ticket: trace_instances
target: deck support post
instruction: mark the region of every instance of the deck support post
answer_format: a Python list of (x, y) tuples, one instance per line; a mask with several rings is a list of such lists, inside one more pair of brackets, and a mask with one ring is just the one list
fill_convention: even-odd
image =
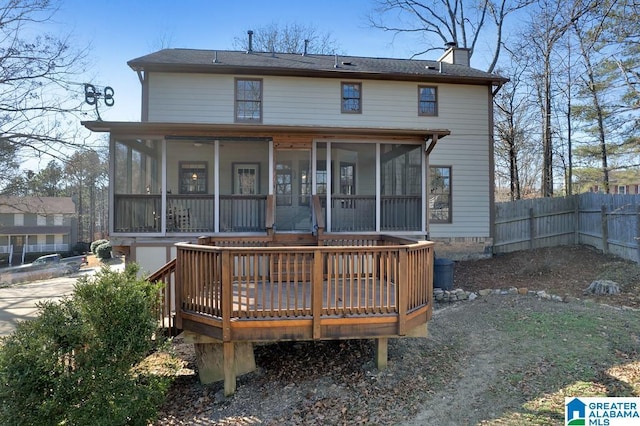
[(185, 342), (193, 341), (196, 355), (196, 365), (201, 384), (209, 384), (224, 380), (225, 390), (225, 395), (230, 395), (234, 393), (236, 388), (236, 377), (254, 371), (256, 367), (255, 359), (253, 349), (253, 344), (250, 342), (226, 342), (222, 343), (218, 342), (214, 343), (205, 336), (193, 334), (189, 340), (185, 339)]
[(388, 359), (388, 338), (375, 338), (375, 347), (376, 367), (379, 371), (383, 370), (387, 367)]
[(236, 390), (236, 374), (234, 366), (234, 342), (223, 342), (223, 358), (224, 380), (224, 395), (229, 396), (234, 394)]
[(208, 384), (224, 380), (224, 396), (232, 395), (236, 389), (236, 378), (241, 375), (249, 373), (255, 370), (256, 366), (252, 342), (223, 342), (217, 339), (204, 335), (188, 331), (184, 331), (181, 335), (185, 343), (193, 343), (196, 357), (196, 365), (201, 384)]

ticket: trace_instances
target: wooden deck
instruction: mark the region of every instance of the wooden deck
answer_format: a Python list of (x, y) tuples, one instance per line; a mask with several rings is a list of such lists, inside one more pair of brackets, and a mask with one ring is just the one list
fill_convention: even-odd
[(236, 387), (232, 364), (234, 344), (263, 341), (375, 338), (380, 346), (379, 367), (386, 365), (386, 338), (407, 336), (423, 326), (426, 335), (426, 324), (432, 313), (433, 242), (419, 242), (386, 236), (336, 235), (325, 234), (317, 238), (302, 238), (299, 245), (287, 246), (273, 236), (237, 238), (206, 237), (200, 240), (201, 244), (177, 244), (177, 258), (148, 279), (164, 282), (162, 310), (159, 315), (167, 326), (201, 336), (199, 341), (223, 344), (225, 360), (225, 394), (233, 393)]

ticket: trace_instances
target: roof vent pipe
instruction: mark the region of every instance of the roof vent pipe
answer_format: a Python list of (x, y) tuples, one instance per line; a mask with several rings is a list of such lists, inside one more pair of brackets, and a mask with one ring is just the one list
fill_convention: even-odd
[(216, 63), (220, 62), (218, 60), (218, 51), (216, 51), (218, 50), (214, 51), (214, 56), (213, 63)]
[(336, 52), (335, 57), (334, 64), (334, 68), (338, 68), (339, 67), (338, 62), (338, 55)]
[(441, 61), (439, 61), (439, 73), (443, 73), (443, 62)]
[(303, 55), (301, 56), (306, 56), (308, 51), (309, 39), (305, 39), (304, 42), (304, 48)]
[(253, 32), (252, 30), (248, 30), (247, 32), (248, 36), (248, 48), (247, 53), (251, 53), (253, 51), (252, 44)]

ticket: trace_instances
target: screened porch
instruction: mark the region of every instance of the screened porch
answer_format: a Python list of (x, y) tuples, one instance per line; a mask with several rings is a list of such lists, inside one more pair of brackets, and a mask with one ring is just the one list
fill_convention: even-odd
[[(117, 138), (112, 145), (113, 171), (112, 233), (117, 235), (142, 234), (146, 235), (232, 233), (263, 233), (269, 230), (269, 225), (277, 232), (314, 232), (317, 222), (310, 201), (313, 195), (319, 196), (326, 232), (376, 232), (425, 235), (428, 204), (426, 200), (426, 160), (423, 143), (343, 142), (314, 142), (284, 145), (269, 138), (244, 138), (208, 139), (183, 137), (155, 139)], [(274, 218), (272, 224), (266, 224), (268, 217)]]

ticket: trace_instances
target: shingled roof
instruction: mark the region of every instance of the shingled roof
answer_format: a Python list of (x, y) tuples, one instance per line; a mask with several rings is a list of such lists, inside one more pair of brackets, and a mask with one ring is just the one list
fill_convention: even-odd
[(71, 197), (36, 197), (0, 196), (0, 213), (17, 213), (52, 214), (75, 214), (75, 205)]
[(421, 81), (458, 82), (472, 84), (501, 84), (507, 81), (504, 77), (465, 66), (429, 60), (378, 58), (337, 55), (293, 54), (216, 50), (176, 49), (166, 49), (131, 60), (127, 64), (136, 71), (154, 72), (191, 72), (225, 74), (240, 74), (321, 77)]

